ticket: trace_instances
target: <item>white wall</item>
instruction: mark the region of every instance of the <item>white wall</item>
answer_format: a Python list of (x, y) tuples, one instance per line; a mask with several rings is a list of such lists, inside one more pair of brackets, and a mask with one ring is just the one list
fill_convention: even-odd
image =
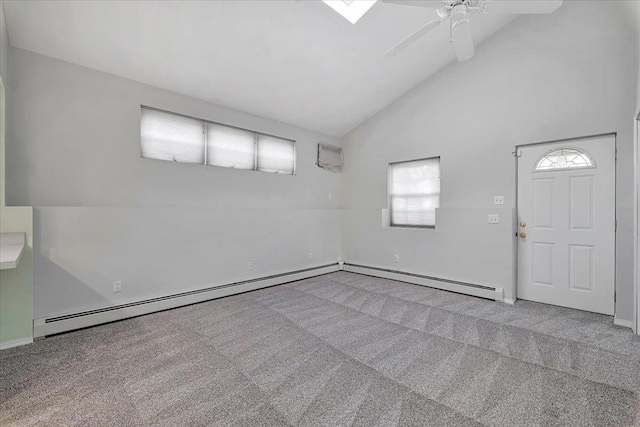
[[(302, 208), (272, 209), (228, 209), (164, 207), (132, 208), (42, 207), (35, 209), (35, 301), (35, 318), (74, 312), (172, 294), (335, 262), (339, 261), (340, 213), (337, 209), (308, 209)], [(114, 294), (111, 289), (115, 280), (123, 280), (123, 292)], [(248, 261), (254, 262), (254, 270), (250, 273), (247, 268)], [(313, 261), (308, 260), (309, 251), (313, 252)]]
[[(36, 318), (56, 315), (171, 294), (224, 283), (335, 262), (340, 259), (340, 176), (314, 167), (316, 143), (321, 140), (340, 143), (323, 135), (221, 107), (12, 47), (10, 51), (9, 111), (7, 145), (7, 205), (34, 205), (35, 263), (34, 296)], [(297, 175), (289, 176), (141, 159), (139, 143), (139, 109), (142, 104), (297, 140)], [(122, 280), (122, 293), (112, 293), (114, 280)], [(254, 262), (254, 271), (248, 271), (248, 261)], [(313, 261), (308, 260), (308, 252), (313, 252)]]
[[(617, 214), (618, 218), (617, 259), (618, 316), (629, 321), (633, 315), (632, 297), (633, 293), (633, 130), (629, 115), (633, 105), (633, 27), (625, 16), (626, 10), (616, 2), (571, 1), (564, 4), (556, 13), (546, 16), (522, 16), (479, 46), (475, 58), (468, 62), (455, 64), (442, 70), (349, 134), (343, 140), (346, 161), (342, 179), (343, 223), (343, 257), (345, 261), (392, 268), (457, 280), (471, 280), (476, 277), (485, 282), (507, 287), (506, 296), (513, 290), (504, 283), (512, 274), (512, 262), (495, 249), (496, 242), (514, 242), (509, 227), (486, 228), (486, 212), (494, 208), (493, 195), (505, 195), (505, 208), (515, 208), (515, 161), (512, 153), (515, 145), (612, 132), (616, 132), (619, 155), (617, 174)], [(387, 166), (390, 162), (441, 155), (442, 183), (441, 209), (461, 208), (455, 227), (465, 231), (464, 235), (439, 227), (435, 230), (380, 229), (380, 210), (387, 206)], [(393, 253), (399, 251), (401, 264), (393, 264)]]
[(15, 269), (0, 270), (0, 348), (4, 348), (27, 343), (32, 340), (33, 332), (32, 322), (33, 316), (33, 242), (32, 223), (33, 212), (31, 207), (5, 207), (5, 173), (6, 165), (5, 144), (6, 122), (6, 103), (4, 86), (8, 80), (8, 63), (9, 39), (4, 12), (4, 4), (0, 1), (0, 75), (2, 79), (0, 86), (0, 232), (26, 232), (27, 243), (19, 264)]
[[(635, 255), (636, 261), (636, 296), (637, 300), (636, 309), (636, 333), (640, 334), (640, 250), (640, 134), (640, 129), (636, 128), (636, 195), (637, 205), (636, 212), (637, 230), (636, 249)], [(640, 2), (633, 2), (634, 9), (633, 14), (635, 21), (635, 60), (636, 92), (635, 102), (634, 117), (640, 118)]]
[[(507, 289), (513, 281), (512, 271), (504, 266), (514, 263), (514, 254), (511, 243), (513, 229), (512, 224), (513, 208), (465, 208), (449, 207), (440, 209), (436, 213), (437, 229), (396, 228), (381, 227), (381, 210), (373, 208), (344, 208), (342, 219), (343, 260), (348, 263), (425, 274), (430, 276), (497, 288)], [(488, 214), (498, 214), (502, 221), (498, 224), (487, 224)], [(394, 255), (398, 255), (400, 262), (395, 264)], [(473, 242), (483, 241), (482, 248)], [(349, 182), (342, 181), (345, 188), (349, 187)]]
[[(508, 298), (512, 296), (513, 239), (510, 219), (515, 203), (515, 161), (511, 155), (514, 145), (608, 132), (618, 132), (618, 317), (632, 319), (632, 190), (632, 127), (627, 114), (633, 106), (633, 30), (617, 5), (586, 1), (568, 2), (553, 16), (521, 18), (478, 47), (474, 60), (445, 68), (344, 138), (346, 165), (341, 177), (313, 167), (316, 141), (340, 142), (312, 132), (228, 109), (18, 49), (10, 50), (7, 198), (8, 205), (35, 205), (35, 317), (51, 316), (185, 291), (344, 259), (349, 262), (406, 270), (440, 277), (505, 287)], [(139, 109), (140, 103), (298, 140), (298, 174), (294, 177), (146, 160), (139, 157)], [(437, 230), (400, 230), (381, 227), (381, 209), (387, 206), (386, 171), (390, 161), (442, 155), (442, 203)], [(500, 226), (486, 225), (486, 213), (494, 212), (493, 195), (505, 195)], [(123, 280), (123, 293), (113, 294), (112, 281)], [(400, 266), (393, 263), (393, 253), (401, 256)], [(254, 261), (255, 271), (247, 271), (247, 261)]]

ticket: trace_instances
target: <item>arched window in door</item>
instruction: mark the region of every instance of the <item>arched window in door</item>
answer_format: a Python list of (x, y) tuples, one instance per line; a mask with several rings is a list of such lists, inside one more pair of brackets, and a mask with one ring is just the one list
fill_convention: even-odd
[(584, 151), (574, 148), (562, 148), (560, 149), (555, 149), (545, 154), (536, 162), (535, 171), (540, 172), (574, 169), (594, 168), (596, 167), (595, 162), (591, 156)]

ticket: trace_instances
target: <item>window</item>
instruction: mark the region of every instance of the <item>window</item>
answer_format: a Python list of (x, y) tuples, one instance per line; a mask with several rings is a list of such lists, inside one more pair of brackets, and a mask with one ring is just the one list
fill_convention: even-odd
[(143, 106), (141, 110), (141, 157), (160, 160), (209, 165), (223, 167), (295, 175), (295, 141), (199, 119), (179, 115)]
[(440, 197), (440, 157), (389, 164), (389, 170), (390, 226), (425, 227), (435, 228), (435, 210), (439, 207)]
[(207, 125), (207, 164), (216, 166), (243, 169), (255, 170), (255, 134), (252, 132), (230, 127), (213, 124)]
[(203, 125), (201, 121), (163, 112), (143, 108), (141, 118), (141, 157), (178, 162), (204, 164)]
[(295, 154), (293, 144), (289, 141), (267, 135), (257, 134), (257, 168), (262, 171), (279, 173), (294, 174), (294, 160)]
[(582, 168), (595, 168), (595, 163), (590, 155), (580, 150), (573, 148), (563, 148), (550, 151), (541, 157), (536, 164), (535, 171), (543, 171), (562, 170)]
[(376, 0), (323, 0), (323, 2), (329, 6), (354, 25), (376, 2)]

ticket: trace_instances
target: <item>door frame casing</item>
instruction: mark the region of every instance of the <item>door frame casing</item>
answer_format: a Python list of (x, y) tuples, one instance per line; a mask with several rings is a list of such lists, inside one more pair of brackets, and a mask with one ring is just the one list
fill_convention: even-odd
[[(604, 133), (553, 140), (522, 144), (516, 145), (512, 155), (514, 156), (515, 168), (515, 212), (513, 228), (516, 232), (512, 235), (515, 255), (513, 268), (514, 286), (513, 292), (514, 298), (514, 302), (518, 297), (518, 292), (519, 286), (518, 279), (519, 257), (520, 255), (517, 235), (519, 214), (518, 209), (519, 202), (518, 197), (518, 175), (519, 171), (518, 160), (520, 156), (519, 150), (528, 147), (561, 143), (569, 143), (573, 141), (603, 137), (614, 137), (614, 149), (617, 154), (617, 132)], [(617, 279), (617, 226), (614, 235), (614, 314), (616, 309)], [(614, 212), (616, 224), (617, 224), (617, 158), (614, 167)]]
[(640, 336), (640, 244), (640, 230), (638, 229), (640, 218), (640, 114), (634, 118), (634, 197), (633, 219), (634, 259), (634, 313), (635, 321), (633, 325), (633, 329), (636, 334)]

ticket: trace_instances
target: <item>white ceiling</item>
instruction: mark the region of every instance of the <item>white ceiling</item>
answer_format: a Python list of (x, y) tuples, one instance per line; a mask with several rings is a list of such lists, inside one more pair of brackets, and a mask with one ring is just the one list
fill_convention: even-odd
[[(405, 51), (392, 58), (385, 58), (383, 53), (436, 15), (434, 9), (378, 3), (354, 26), (321, 1), (285, 1), (211, 1), (207, 2), (131, 1), (5, 1), (5, 9), (11, 45), (197, 98), (334, 136), (342, 136), (444, 66), (456, 60), (449, 42), (448, 25), (441, 26)], [(476, 44), (514, 19), (515, 15), (478, 15), (471, 21)]]

